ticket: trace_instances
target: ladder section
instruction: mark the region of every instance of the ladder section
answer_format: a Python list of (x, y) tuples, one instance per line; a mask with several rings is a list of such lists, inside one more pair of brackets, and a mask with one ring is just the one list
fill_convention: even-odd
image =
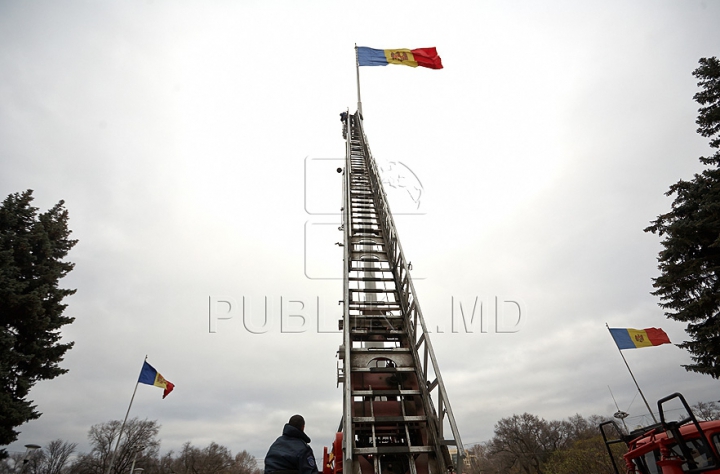
[[(370, 153), (359, 114), (349, 116), (344, 177), (343, 229), (344, 233), (344, 313), (341, 321), (344, 343), (339, 352), (342, 364), (339, 374), (344, 386), (343, 451), (343, 472), (355, 474), (444, 474), (450, 471), (460, 472), (464, 453), (411, 281), (376, 165)], [(443, 435), (443, 426), (446, 414), (452, 435), (448, 440)], [(456, 464), (449, 454), (448, 446), (457, 446), (458, 460)]]

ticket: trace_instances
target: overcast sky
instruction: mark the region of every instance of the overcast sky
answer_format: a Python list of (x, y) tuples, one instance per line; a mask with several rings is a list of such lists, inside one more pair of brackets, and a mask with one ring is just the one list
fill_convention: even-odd
[[(76, 342), (62, 364), (69, 373), (38, 384), (30, 393), (43, 417), (22, 426), (11, 451), (61, 438), (88, 452), (87, 433), (91, 425), (124, 418), (144, 357), (177, 388), (163, 401), (161, 389), (140, 385), (130, 415), (159, 421), (162, 452), (179, 449), (186, 440), (201, 448), (214, 441), (236, 452), (244, 449), (261, 459), (291, 414), (303, 413), (316, 455), (333, 440), (342, 412), (342, 391), (335, 386), (342, 292), (339, 216), (341, 181), (335, 170), (344, 152), (338, 113), (358, 107), (353, 45), (381, 48), (437, 47), (445, 68), (365, 67), (360, 72), (365, 126), (373, 154), (383, 166), (405, 256), (412, 262), (418, 295), (464, 444), (491, 439), (496, 421), (525, 411), (549, 420), (616, 412), (608, 387), (633, 424), (648, 414), (606, 327), (662, 327), (676, 344), (686, 339), (683, 325), (666, 319), (651, 293), (660, 247), (658, 236), (642, 232), (652, 219), (670, 209), (667, 187), (702, 170), (698, 157), (713, 152), (695, 130), (697, 80), (691, 75), (700, 58), (720, 55), (720, 3), (708, 0), (640, 1), (293, 2), (225, 1), (28, 2), (1, 0), (0, 5), (0, 196), (33, 188), (40, 210), (65, 199), (76, 244), (68, 259), (77, 265), (61, 286), (78, 289), (65, 313), (76, 321), (63, 329), (63, 340)], [(720, 399), (718, 381), (683, 370), (689, 354), (673, 345), (623, 351), (650, 403), (681, 390), (691, 403)], [(461, 305), (466, 317), (477, 300), (473, 332), (456, 331)], [(213, 305), (223, 318), (209, 331), (210, 302), (233, 299), (238, 306)], [(268, 319), (263, 328), (265, 297)]]

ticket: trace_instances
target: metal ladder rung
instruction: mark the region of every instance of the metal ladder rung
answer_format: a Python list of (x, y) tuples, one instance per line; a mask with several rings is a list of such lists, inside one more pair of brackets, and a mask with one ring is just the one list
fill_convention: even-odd
[(380, 446), (376, 448), (368, 447), (370, 448), (354, 448), (352, 452), (359, 454), (393, 454), (416, 453), (431, 453), (435, 450), (430, 446), (414, 446), (410, 447), (404, 446)]
[(397, 290), (393, 288), (384, 289), (382, 288), (348, 288), (349, 293), (369, 293), (367, 294), (374, 293), (397, 293)]
[(349, 277), (349, 281), (355, 281), (376, 282), (393, 282), (394, 280), (393, 278), (389, 278), (369, 277)]
[(409, 353), (411, 348), (404, 348), (400, 347), (394, 348), (386, 347), (382, 348), (363, 347), (359, 348), (351, 348), (351, 352), (358, 353)]
[(391, 423), (405, 423), (420, 422), (427, 421), (427, 416), (379, 416), (375, 417), (371, 416), (369, 417), (352, 417), (352, 421), (355, 423), (372, 423), (376, 424)]
[(411, 396), (420, 395), (423, 393), (419, 390), (407, 390), (403, 389), (397, 390), (377, 390), (370, 389), (366, 390), (353, 390), (352, 393), (353, 396)]
[(353, 367), (350, 369), (352, 373), (353, 372), (382, 373), (413, 372), (414, 374), (415, 370), (413, 367)]

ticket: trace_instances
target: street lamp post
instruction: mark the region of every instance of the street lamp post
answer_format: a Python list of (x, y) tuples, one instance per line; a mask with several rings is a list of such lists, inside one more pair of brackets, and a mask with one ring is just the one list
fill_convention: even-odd
[(20, 470), (17, 472), (21, 473), (24, 472), (26, 465), (29, 461), (30, 454), (36, 450), (41, 448), (41, 446), (34, 444), (27, 444), (26, 446), (25, 444), (26, 450), (26, 451), (21, 462)]
[(135, 469), (135, 466), (138, 453), (143, 451), (145, 447), (146, 446), (142, 445), (140, 446), (135, 446), (135, 452), (133, 458), (133, 460), (130, 471), (130, 474), (134, 474), (137, 471), (141, 472), (145, 469), (139, 468)]

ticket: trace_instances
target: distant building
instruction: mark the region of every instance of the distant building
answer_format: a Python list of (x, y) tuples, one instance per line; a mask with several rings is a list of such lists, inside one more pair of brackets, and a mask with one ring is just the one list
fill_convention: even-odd
[[(476, 455), (469, 453), (466, 449), (466, 455), (463, 461), (463, 465), (462, 472), (469, 472), (471, 469), (471, 467), (476, 460)], [(457, 454), (457, 448), (452, 447), (448, 447), (449, 453), (452, 459), (453, 465), (457, 466), (458, 462), (457, 461), (458, 452)]]

